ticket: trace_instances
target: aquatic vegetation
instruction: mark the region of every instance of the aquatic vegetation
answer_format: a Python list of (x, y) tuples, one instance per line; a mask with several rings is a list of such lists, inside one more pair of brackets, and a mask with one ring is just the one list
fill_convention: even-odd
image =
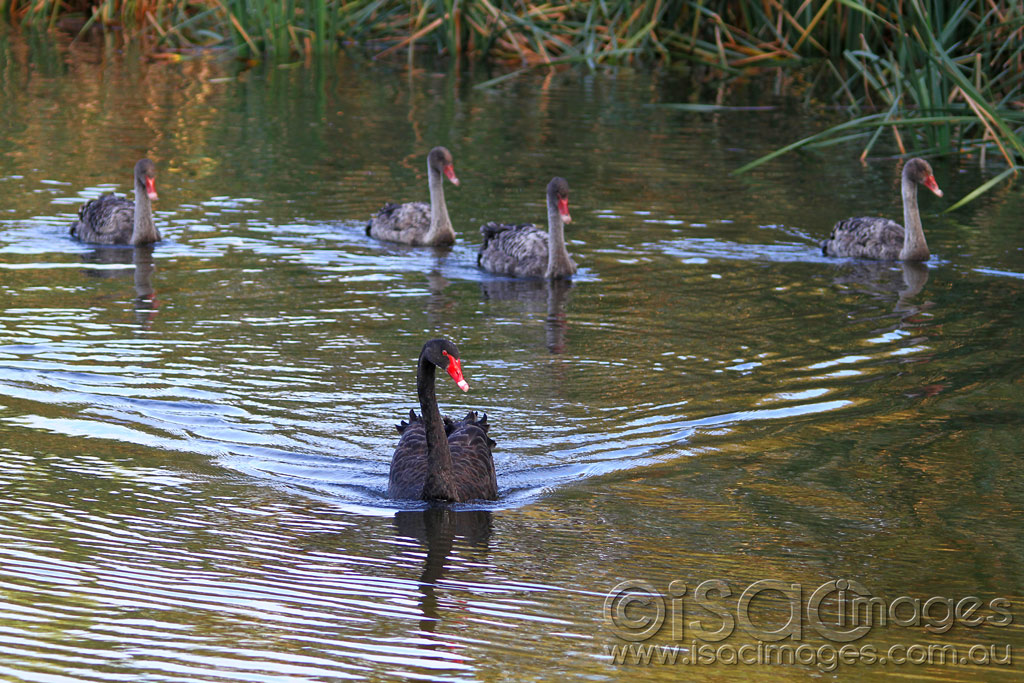
[[(993, 185), (1024, 168), (1024, 96), (1022, 92), (1024, 5), (1008, 3), (943, 2), (924, 0), (907, 0), (890, 9), (883, 3), (857, 4), (861, 16), (855, 33), (847, 29), (840, 51), (834, 46), (826, 59), (811, 67), (812, 82), (824, 84), (831, 92), (827, 99), (844, 104), (856, 117), (784, 147), (737, 169), (742, 173), (790, 151), (823, 147), (853, 140), (863, 140), (862, 159), (869, 155), (884, 132), (890, 132), (900, 154), (942, 155), (977, 152), (983, 164), (991, 153), (1005, 160), (1006, 170), (946, 210), (953, 210), (982, 194)], [(852, 3), (844, 3), (848, 14)]]
[(1007, 166), (1002, 176), (1015, 175), (1024, 163), (1024, 93), (1024, 5), (1014, 0), (902, 0), (896, 4), (879, 0), (741, 0), (734, 2), (699, 0), (610, 0), (555, 3), (527, 0), (187, 0), (0, 0), (0, 14), (16, 24), (40, 28), (60, 25), (81, 33), (97, 28), (120, 28), (129, 39), (144, 42), (154, 56), (174, 58), (197, 48), (225, 48), (243, 57), (310, 55), (352, 45), (375, 57), (420, 50), (508, 66), (511, 70), (479, 86), (491, 86), (529, 70), (574, 63), (590, 66), (636, 64), (689, 68), (695, 78), (712, 81), (775, 71), (785, 91), (799, 93), (810, 102), (840, 104), (856, 118), (771, 153), (738, 170), (745, 171), (787, 152), (862, 140), (862, 157), (870, 154), (885, 133), (901, 153), (934, 156), (977, 152), (984, 164), (994, 154)]

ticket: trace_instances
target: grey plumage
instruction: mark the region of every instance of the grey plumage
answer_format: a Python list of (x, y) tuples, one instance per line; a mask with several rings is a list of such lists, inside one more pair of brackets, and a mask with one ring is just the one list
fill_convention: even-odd
[(106, 193), (82, 206), (79, 211), (79, 217), (70, 227), (71, 236), (84, 242), (100, 244), (123, 245), (131, 244), (136, 246), (161, 240), (160, 234), (153, 222), (150, 199), (156, 197), (155, 186), (155, 165), (148, 159), (142, 159), (136, 165), (134, 171), (134, 185), (135, 201), (110, 193)]
[(366, 225), (366, 234), (381, 240), (408, 244), (441, 246), (454, 244), (455, 236), (448, 214), (443, 192), (443, 180), (446, 176), (456, 187), (460, 183), (455, 175), (451, 153), (445, 147), (433, 148), (427, 157), (428, 181), (431, 203), (415, 202), (401, 204), (388, 202)]
[(875, 217), (857, 217), (839, 221), (833, 228), (830, 238), (819, 243), (824, 255), (887, 260), (923, 261), (928, 259), (930, 255), (922, 228), (917, 201), (917, 187), (920, 183), (941, 198), (942, 192), (938, 187), (931, 168), (927, 161), (915, 157), (906, 163), (902, 173), (901, 186), (904, 214), (904, 227), (887, 218)]
[(405, 204), (389, 203), (380, 209), (367, 225), (367, 234), (386, 241), (409, 243), (427, 230), (430, 223), (430, 205), (422, 202), (410, 202)]
[(829, 239), (820, 242), (823, 254), (827, 255), (884, 260), (897, 260), (904, 243), (904, 227), (888, 218), (876, 217), (853, 217), (836, 223)]
[(478, 255), (478, 265), (489, 272), (516, 277), (544, 277), (548, 263), (548, 235), (533, 224), (525, 224), (515, 225), (490, 222), (482, 226), (480, 230), (484, 240)]
[(549, 184), (547, 191), (548, 231), (544, 232), (532, 223), (515, 225), (491, 222), (481, 226), (480, 230), (484, 241), (478, 253), (478, 266), (492, 273), (517, 277), (569, 278), (576, 272), (577, 266), (566, 250), (564, 240), (564, 223), (570, 220), (568, 209), (568, 183), (562, 178), (555, 177)]

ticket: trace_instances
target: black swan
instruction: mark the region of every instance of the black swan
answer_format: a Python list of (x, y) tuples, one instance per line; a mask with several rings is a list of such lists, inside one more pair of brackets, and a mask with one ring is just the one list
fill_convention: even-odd
[(371, 218), (366, 227), (367, 235), (383, 240), (421, 246), (444, 246), (454, 244), (456, 236), (449, 218), (444, 196), (442, 175), (455, 185), (460, 185), (455, 173), (451, 153), (443, 145), (431, 149), (427, 159), (430, 204), (415, 202), (400, 204), (388, 203)]
[(388, 496), (392, 498), (460, 502), (472, 500), (494, 500), (497, 496), (497, 483), (491, 448), (495, 443), (486, 435), (489, 429), (486, 414), (478, 419), (476, 412), (470, 412), (460, 422), (441, 417), (435, 393), (435, 367), (443, 367), (462, 390), (467, 391), (469, 387), (463, 376), (458, 348), (448, 339), (434, 339), (424, 344), (419, 358), (417, 372), (417, 391), (423, 418), (410, 411), (410, 420), (396, 426), (401, 436), (393, 456), (389, 476)]
[(84, 242), (103, 244), (129, 244), (137, 246), (158, 241), (162, 238), (153, 222), (151, 201), (158, 198), (155, 186), (156, 169), (154, 163), (148, 159), (141, 159), (134, 167), (134, 201), (108, 193), (86, 203), (79, 209), (79, 219), (71, 224), (70, 235)]
[(830, 239), (820, 242), (823, 255), (867, 258), (881, 260), (926, 261), (930, 255), (923, 231), (917, 201), (917, 185), (922, 184), (939, 197), (943, 195), (936, 182), (932, 169), (926, 160), (915, 158), (906, 162), (902, 174), (902, 194), (905, 227), (885, 218), (871, 217), (854, 217), (839, 222), (834, 226)]
[(490, 222), (480, 227), (484, 240), (478, 254), (478, 265), (485, 270), (497, 274), (518, 277), (570, 278), (577, 271), (577, 266), (566, 250), (564, 238), (564, 224), (571, 221), (568, 205), (569, 186), (565, 178), (555, 177), (548, 184), (547, 193), (548, 231), (545, 233), (532, 224), (513, 225)]

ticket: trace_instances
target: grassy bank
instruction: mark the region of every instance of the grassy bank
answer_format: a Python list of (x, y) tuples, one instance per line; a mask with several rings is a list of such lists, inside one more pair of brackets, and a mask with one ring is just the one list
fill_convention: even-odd
[[(0, 14), (13, 24), (38, 28), (63, 27), (79, 34), (98, 29), (116, 30), (157, 56), (175, 55), (201, 48), (229, 49), (240, 56), (281, 58), (333, 50), (351, 44), (376, 57), (416, 49), (505, 65), (512, 70), (496, 82), (529, 70), (573, 63), (689, 66), (702, 79), (726, 79), (771, 70), (799, 74), (805, 96), (813, 102), (839, 104), (853, 113), (854, 120), (794, 144), (777, 153), (862, 139), (862, 155), (869, 155), (884, 134), (902, 152), (935, 155), (969, 152), (1003, 160), (1006, 174), (1015, 174), (1024, 161), (1024, 92), (1024, 5), (1018, 0), (899, 0), (895, 2), (872, 0), (679, 0), (538, 2), (531, 0), (91, 0), (0, 0)], [(771, 160), (771, 154), (742, 170)]]

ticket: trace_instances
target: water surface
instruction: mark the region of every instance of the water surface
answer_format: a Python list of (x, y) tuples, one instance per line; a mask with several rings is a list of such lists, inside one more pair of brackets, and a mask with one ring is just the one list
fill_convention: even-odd
[[(721, 579), (738, 594), (759, 579), (801, 585), (803, 602), (825, 582), (851, 578), (883, 597), (1008, 599), (1014, 623), (932, 632), (921, 625), (876, 627), (856, 645), (1022, 647), (1022, 373), (1024, 257), (1018, 234), (1024, 199), (1012, 185), (952, 214), (938, 213), (990, 175), (974, 158), (933, 162), (946, 198), (921, 197), (932, 261), (922, 267), (822, 258), (815, 245), (837, 219), (856, 214), (900, 215), (897, 160), (856, 163), (857, 150), (785, 157), (740, 177), (730, 170), (821, 125), (816, 115), (752, 86), (725, 91), (726, 102), (772, 104), (773, 110), (694, 114), (656, 105), (714, 96), (670, 76), (630, 72), (539, 74), (484, 91), (471, 87), (488, 76), (435, 65), (362, 64), (348, 58), (308, 67), (244, 69), (217, 59), (167, 64), (82, 46), (55, 48), (0, 36), (0, 495), (0, 678), (19, 681), (424, 680), (636, 679), (637, 666), (612, 663), (607, 647), (625, 644), (604, 617), (605, 596), (623, 579), (649, 581), (670, 608), (683, 583), (686, 615), (716, 628), (722, 621), (688, 602), (701, 581)], [(486, 410), (492, 424), (500, 497), (492, 503), (428, 510), (384, 497), (396, 423), (415, 405), (415, 359), (424, 340), (443, 334), (459, 343), (471, 392), (438, 388), (446, 411)], [(482, 221), (543, 221), (545, 184), (554, 174), (569, 179), (573, 219), (566, 240), (582, 271), (570, 286), (492, 278), (474, 267)], [(128, 192), (133, 162), (146, 154), (159, 164), (156, 219), (166, 239), (152, 249), (96, 248), (70, 241), (66, 230), (81, 202), (104, 191)], [(462, 186), (445, 190), (459, 240), (452, 249), (407, 248), (366, 238), (364, 222), (384, 201), (426, 199), (425, 153), (437, 143), (450, 147)], [(908, 675), (947, 680), (1012, 676), (1015, 665), (686, 666), (650, 664), (642, 672), (651, 678)], [(782, 626), (789, 606), (776, 591), (755, 602), (760, 624)], [(649, 643), (692, 648), (666, 625)], [(829, 645), (805, 623), (801, 644)], [(739, 631), (726, 644), (753, 642)]]

